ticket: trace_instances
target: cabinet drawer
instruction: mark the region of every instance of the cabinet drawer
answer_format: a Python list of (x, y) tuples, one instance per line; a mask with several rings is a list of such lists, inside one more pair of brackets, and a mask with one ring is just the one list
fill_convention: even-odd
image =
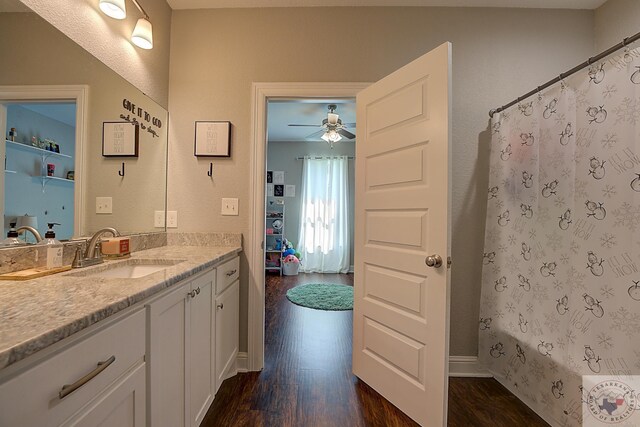
[[(67, 419), (106, 388), (131, 367), (143, 359), (145, 352), (145, 311), (140, 310), (53, 356), (23, 373), (0, 385), (0, 426), (56, 426)], [(88, 381), (63, 398), (59, 395), (64, 385), (78, 384), (83, 377)], [(99, 367), (105, 367), (98, 374), (98, 362), (108, 362)], [(89, 374), (96, 374), (93, 378)]]
[(216, 290), (216, 294), (220, 294), (239, 277), (239, 257), (237, 256), (232, 259), (217, 267)]

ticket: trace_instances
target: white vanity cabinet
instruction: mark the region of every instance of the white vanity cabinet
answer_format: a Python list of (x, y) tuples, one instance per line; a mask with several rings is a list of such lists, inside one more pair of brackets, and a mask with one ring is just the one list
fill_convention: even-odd
[(149, 383), (150, 425), (154, 427), (198, 426), (202, 420), (212, 401), (215, 393), (215, 323), (214, 296), (215, 270), (210, 270), (173, 287), (170, 291), (148, 304), (149, 322)]
[(27, 366), (24, 371), (0, 383), (0, 426), (81, 426), (110, 425), (144, 427), (146, 423), (145, 380), (145, 311), (140, 309), (132, 313), (108, 320), (58, 346), (44, 350), (47, 354), (40, 354), (31, 366)]
[(149, 347), (148, 351), (149, 399), (149, 425), (155, 427), (195, 427), (199, 426), (207, 412), (220, 385), (227, 376), (235, 374), (239, 336), (239, 257), (236, 256), (214, 268), (187, 279), (148, 303)]
[(235, 362), (237, 357), (239, 342), (238, 343), (239, 329), (239, 258), (237, 257), (217, 267), (216, 294), (216, 375), (216, 391), (227, 376), (231, 374), (235, 373)]
[(193, 427), (199, 426), (211, 405), (218, 387), (227, 376), (235, 374), (238, 349), (239, 311), (239, 257), (234, 256), (201, 272), (196, 273), (132, 306), (49, 346), (7, 368), (0, 370), (0, 426), (44, 426)]

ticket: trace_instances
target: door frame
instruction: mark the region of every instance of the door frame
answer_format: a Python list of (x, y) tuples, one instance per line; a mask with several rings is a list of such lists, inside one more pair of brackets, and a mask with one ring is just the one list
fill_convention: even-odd
[(9, 85), (0, 87), (0, 104), (27, 102), (68, 101), (76, 101), (75, 148), (75, 155), (74, 159), (75, 167), (74, 200), (74, 236), (80, 236), (83, 224), (84, 208), (84, 193), (85, 182), (83, 175), (85, 160), (85, 144), (88, 140), (88, 119), (89, 85)]
[(265, 287), (264, 259), (262, 245), (265, 226), (264, 220), (267, 129), (267, 102), (271, 99), (344, 98), (355, 98), (357, 93), (371, 84), (360, 82), (287, 82), (269, 83), (253, 82), (252, 87), (252, 95), (250, 163), (250, 233), (246, 247), (249, 266), (248, 312), (248, 354), (247, 367), (249, 371), (259, 371), (264, 367), (265, 297), (264, 285)]

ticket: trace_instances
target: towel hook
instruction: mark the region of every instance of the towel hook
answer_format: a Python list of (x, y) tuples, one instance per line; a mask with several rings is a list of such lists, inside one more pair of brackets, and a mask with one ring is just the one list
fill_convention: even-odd
[(209, 170), (207, 173), (208, 176), (211, 177), (212, 177), (213, 169), (213, 164), (211, 161), (210, 165)]
[(125, 164), (123, 161), (122, 166), (122, 167), (120, 171), (118, 171), (118, 175), (122, 177), (126, 176), (125, 175)]

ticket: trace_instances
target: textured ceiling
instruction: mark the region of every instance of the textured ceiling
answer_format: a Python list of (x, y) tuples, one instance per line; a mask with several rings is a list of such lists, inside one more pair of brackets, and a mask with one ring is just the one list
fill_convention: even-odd
[[(327, 118), (328, 108), (329, 104), (337, 104), (336, 112), (343, 123), (355, 123), (356, 119), (356, 112), (354, 100), (321, 100), (316, 99), (312, 100), (271, 101), (268, 105), (267, 125), (268, 141), (305, 141), (307, 136), (322, 129), (321, 127), (291, 127), (287, 125), (291, 123), (317, 125), (321, 124), (323, 119)], [(355, 127), (347, 127), (348, 131), (355, 134)], [(319, 137), (312, 140), (321, 141)]]
[(433, 6), (456, 7), (500, 7), (533, 8), (578, 9), (595, 9), (602, 5), (607, 0), (167, 0), (172, 9), (239, 8), (280, 7), (327, 7), (350, 6)]

